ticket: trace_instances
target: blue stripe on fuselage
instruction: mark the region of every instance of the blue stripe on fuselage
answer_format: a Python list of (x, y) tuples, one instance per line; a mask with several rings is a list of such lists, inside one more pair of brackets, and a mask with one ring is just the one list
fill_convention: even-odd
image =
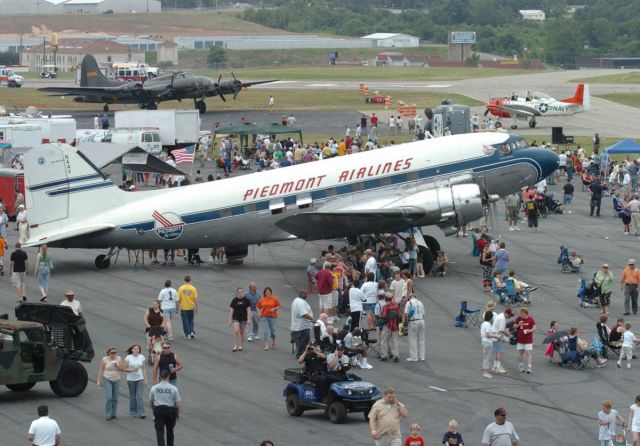
[(63, 185), (67, 185), (72, 183), (84, 181), (93, 179), (102, 178), (100, 174), (96, 173), (87, 175), (60, 180), (52, 181), (31, 186), (26, 187), (29, 191), (34, 192), (39, 190)]
[[(311, 196), (313, 201), (354, 193), (354, 185), (362, 183), (363, 190), (371, 190), (388, 187), (394, 185), (419, 181), (414, 179), (410, 180), (406, 177), (411, 173), (417, 174), (420, 179), (434, 178), (465, 172), (484, 172), (522, 163), (528, 164), (535, 168), (539, 179), (542, 175), (542, 168), (534, 158), (502, 157), (496, 153), (490, 156), (484, 156), (460, 162), (454, 162), (391, 176), (362, 180), (343, 185), (334, 185), (318, 190), (311, 191)], [(244, 215), (269, 209), (269, 200), (247, 202), (240, 206), (236, 205), (226, 208), (198, 212), (182, 215), (181, 218), (185, 224), (202, 223), (232, 216)], [(119, 226), (119, 230), (141, 230), (145, 231), (152, 230), (154, 226), (153, 220)], [(284, 197), (273, 197), (283, 199), (286, 205), (296, 204), (296, 194)], [(255, 210), (247, 212), (244, 207), (248, 205), (255, 205)], [(497, 160), (493, 163), (486, 164), (487, 159)], [(221, 211), (225, 209), (230, 210), (226, 214)], [(389, 180), (382, 185), (384, 179)], [(477, 161), (483, 160), (482, 164)]]

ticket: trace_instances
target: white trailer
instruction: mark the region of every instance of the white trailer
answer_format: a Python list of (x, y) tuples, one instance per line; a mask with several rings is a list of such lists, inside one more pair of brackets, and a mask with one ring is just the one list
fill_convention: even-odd
[(200, 116), (197, 110), (174, 110), (131, 110), (115, 112), (115, 128), (158, 128), (163, 147), (167, 147), (170, 151), (173, 147), (180, 146), (184, 146), (196, 143), (199, 139), (200, 133)]
[(21, 116), (17, 117), (6, 117), (0, 118), (0, 125), (12, 125), (25, 124), (38, 127), (40, 130), (40, 139), (37, 144), (52, 142), (62, 142), (72, 144), (76, 137), (76, 121), (72, 118), (54, 118), (31, 116)]
[(0, 123), (0, 143), (10, 143), (13, 149), (27, 149), (35, 147), (42, 143), (42, 130), (40, 126), (21, 123)]

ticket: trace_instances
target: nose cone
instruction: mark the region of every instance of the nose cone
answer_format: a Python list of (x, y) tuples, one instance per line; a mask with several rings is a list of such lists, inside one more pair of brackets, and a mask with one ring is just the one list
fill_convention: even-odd
[(554, 151), (547, 149), (539, 148), (541, 149), (534, 149), (535, 153), (533, 154), (533, 158), (537, 161), (540, 166), (542, 173), (541, 178), (540, 176), (539, 181), (551, 175), (554, 171), (558, 169), (559, 161), (559, 157)]
[(540, 181), (550, 175), (558, 168), (559, 158), (557, 154), (551, 150), (543, 148), (537, 148), (533, 147), (518, 150), (514, 152), (514, 158), (520, 158), (527, 161), (527, 162), (535, 167), (537, 178), (536, 182)]

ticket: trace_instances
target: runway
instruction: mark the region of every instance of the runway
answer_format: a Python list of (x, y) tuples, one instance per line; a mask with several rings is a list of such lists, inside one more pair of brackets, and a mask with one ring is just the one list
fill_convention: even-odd
[[(617, 369), (611, 361), (604, 369), (569, 370), (547, 363), (540, 343), (551, 320), (559, 320), (562, 330), (577, 324), (588, 342), (593, 339), (598, 310), (580, 308), (575, 296), (580, 276), (589, 278), (605, 260), (617, 276), (636, 251), (639, 238), (623, 236), (619, 219), (611, 217), (610, 199), (603, 200), (602, 218), (588, 218), (588, 195), (577, 188), (573, 215), (553, 215), (541, 222), (542, 233), (509, 232), (501, 217), (496, 231), (511, 253), (511, 266), (526, 282), (540, 286), (530, 312), (537, 321), (533, 375), (518, 373), (515, 348), (505, 345), (504, 365), (509, 374), (489, 380), (482, 378), (479, 327), (454, 328), (454, 321), (462, 299), (481, 309), (489, 296), (482, 292), (479, 259), (470, 256), (469, 238), (444, 238), (437, 228), (426, 230), (440, 240), (452, 263), (448, 277), (417, 279), (415, 285), (427, 311), (427, 362), (407, 363), (407, 339), (400, 338), (401, 363), (382, 363), (372, 358), (373, 369), (355, 373), (379, 386), (394, 386), (410, 412), (402, 427), (405, 434), (413, 421), (421, 424), (423, 435), (431, 444), (438, 444), (450, 418), (457, 418), (466, 445), (479, 444), (485, 426), (492, 421), (494, 408), (504, 405), (524, 444), (534, 446), (592, 444), (598, 431), (594, 419), (602, 401), (609, 398), (624, 417), (636, 391), (637, 362), (631, 370)], [(308, 243), (292, 241), (251, 247), (244, 266), (208, 265), (198, 268), (188, 267), (181, 258), (173, 269), (133, 263), (125, 250), (108, 270), (96, 270), (92, 262), (98, 251), (51, 249), (54, 266), (49, 294), (51, 302), (61, 301), (64, 290), (72, 288), (83, 305), (98, 357), (87, 366), (90, 378), (95, 380), (99, 359), (108, 346), (115, 345), (120, 353), (131, 344), (144, 342), (143, 312), (168, 277), (178, 286), (184, 273), (190, 273), (201, 296), (194, 340), (183, 339), (178, 321), (174, 349), (186, 364), (178, 379), (185, 410), (176, 430), (176, 445), (252, 446), (269, 437), (277, 446), (306, 444), (333, 445), (336, 441), (356, 445), (372, 445), (367, 424), (358, 413), (349, 416), (346, 425), (332, 426), (319, 411), (311, 411), (298, 418), (287, 416), (281, 391), (284, 387), (283, 368), (296, 366), (289, 345), (290, 304), (298, 289), (306, 286), (306, 264), (331, 242)], [(56, 398), (46, 384), (40, 383), (32, 390), (21, 395), (0, 387), (0, 404), (4, 409), (0, 424), (3, 446), (25, 445), (24, 436), (38, 404), (49, 404), (51, 416), (62, 425), (64, 445), (97, 444), (154, 445), (153, 421), (129, 418), (127, 386), (120, 386), (119, 420), (104, 421), (104, 393), (91, 382), (83, 395), (69, 399)], [(227, 324), (228, 306), (236, 286), (247, 286), (253, 280), (260, 289), (269, 285), (284, 304), (278, 323), (278, 350), (263, 352), (261, 343), (246, 344), (244, 352), (231, 353), (231, 332)], [(561, 243), (585, 257), (582, 274), (563, 274), (556, 261)], [(0, 279), (1, 296), (0, 312), (13, 312), (15, 297), (8, 275)], [(617, 289), (612, 297), (611, 319), (622, 313), (622, 295)], [(38, 295), (34, 278), (30, 277), (27, 290), (30, 301)], [(317, 295), (308, 299), (317, 315)], [(10, 225), (10, 246), (18, 235)], [(639, 316), (629, 318), (634, 325), (640, 324)], [(36, 251), (27, 250), (32, 262)]]

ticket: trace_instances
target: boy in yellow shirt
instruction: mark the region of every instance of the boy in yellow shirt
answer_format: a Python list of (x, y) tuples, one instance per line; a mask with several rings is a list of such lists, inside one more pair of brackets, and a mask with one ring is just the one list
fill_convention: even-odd
[(194, 326), (194, 316), (197, 311), (197, 304), (198, 294), (196, 289), (190, 282), (191, 280), (190, 275), (185, 275), (184, 280), (185, 283), (178, 288), (179, 312), (180, 312), (182, 321), (184, 334), (187, 339), (192, 339), (195, 337)]
[(0, 235), (0, 276), (4, 276), (4, 269), (3, 271), (4, 265), (4, 260), (5, 250), (8, 249), (8, 245), (5, 239), (1, 233)]

